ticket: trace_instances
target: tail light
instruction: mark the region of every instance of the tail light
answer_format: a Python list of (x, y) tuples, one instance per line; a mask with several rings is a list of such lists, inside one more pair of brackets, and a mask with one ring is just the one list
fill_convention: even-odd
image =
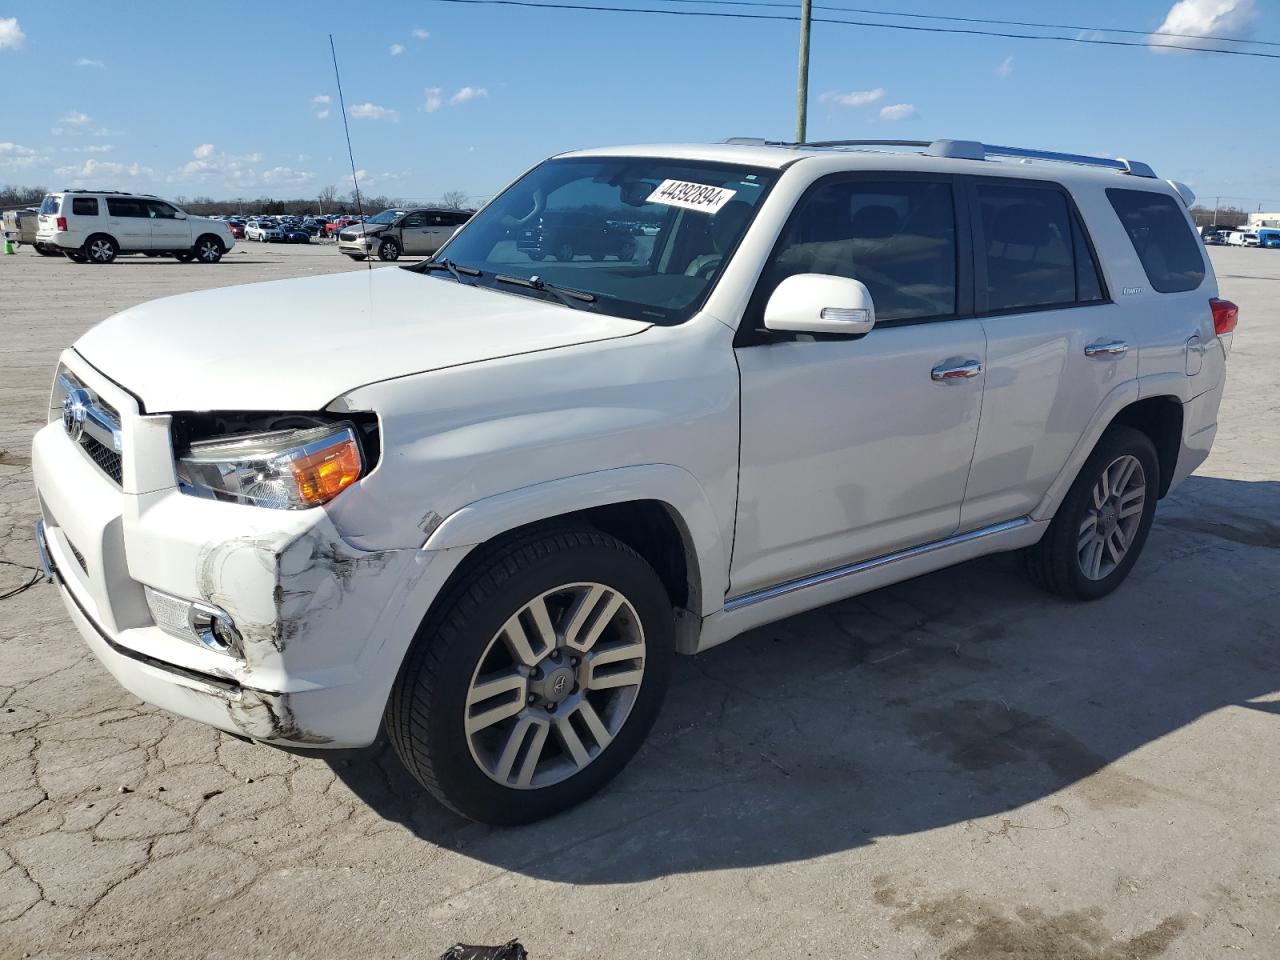
[(68, 229), (67, 224), (67, 219), (63, 216), (58, 216), (56, 222), (56, 229), (59, 231), (65, 231)]
[(1238, 322), (1238, 306), (1230, 301), (1213, 297), (1210, 301), (1216, 335), (1221, 336), (1234, 332)]

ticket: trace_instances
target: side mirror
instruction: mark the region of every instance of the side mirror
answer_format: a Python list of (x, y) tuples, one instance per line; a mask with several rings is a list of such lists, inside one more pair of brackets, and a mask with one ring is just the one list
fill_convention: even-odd
[(179, 220), (183, 220), (187, 219), (187, 214), (180, 210), (176, 210), (174, 216), (175, 219)]
[(764, 324), (767, 329), (784, 332), (837, 335), (856, 337), (869, 333), (875, 325), (875, 312), (871, 294), (862, 282), (848, 278), (821, 274), (799, 274), (784, 279), (772, 293), (765, 307)]

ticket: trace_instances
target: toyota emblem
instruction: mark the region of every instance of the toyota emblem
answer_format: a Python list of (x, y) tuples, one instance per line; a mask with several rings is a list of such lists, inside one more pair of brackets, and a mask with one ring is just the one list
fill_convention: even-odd
[(62, 423), (67, 434), (73, 442), (79, 442), (84, 432), (84, 427), (88, 409), (92, 402), (92, 396), (83, 389), (76, 388), (69, 391), (62, 404)]

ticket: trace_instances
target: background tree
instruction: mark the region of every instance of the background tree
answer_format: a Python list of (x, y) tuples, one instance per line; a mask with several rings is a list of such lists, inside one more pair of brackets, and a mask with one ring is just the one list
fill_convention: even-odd
[(469, 198), (465, 192), (458, 190), (452, 190), (444, 193), (442, 197), (442, 204), (447, 208), (461, 210), (467, 205)]

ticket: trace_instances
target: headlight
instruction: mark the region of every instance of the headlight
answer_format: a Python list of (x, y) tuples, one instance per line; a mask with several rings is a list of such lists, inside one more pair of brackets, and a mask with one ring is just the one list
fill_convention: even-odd
[(181, 490), (194, 495), (278, 509), (303, 509), (326, 503), (363, 475), (363, 460), (354, 427), (346, 422), (339, 424), (268, 431), (193, 442), (186, 453), (178, 458), (176, 465)]

